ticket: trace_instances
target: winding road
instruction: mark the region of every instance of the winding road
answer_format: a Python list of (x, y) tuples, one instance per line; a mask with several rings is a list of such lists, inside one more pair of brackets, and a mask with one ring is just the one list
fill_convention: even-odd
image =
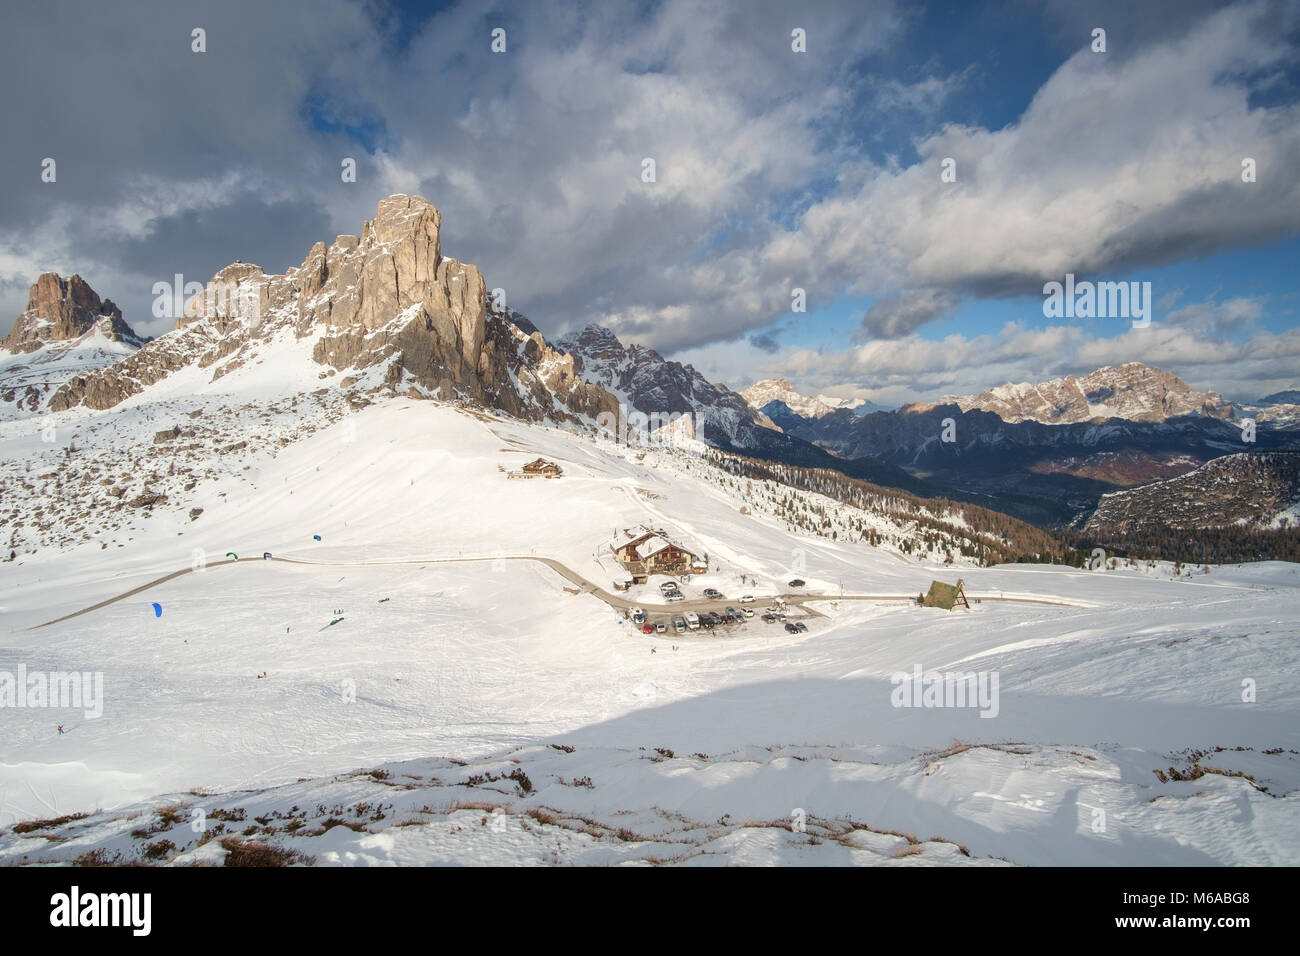
[[(350, 562), (335, 562), (286, 557), (270, 557), (273, 562), (332, 568), (401, 566), (482, 562), (501, 560), (537, 562), (549, 567), (584, 593), (593, 595), (615, 609), (624, 610), (639, 606), (649, 614), (678, 614), (687, 611), (724, 610), (728, 605), (737, 603), (735, 598), (685, 600), (671, 604), (651, 604), (638, 602), (607, 591), (555, 559), (533, 555), (509, 556), (408, 559)], [(262, 557), (228, 558), (208, 563), (202, 568), (189, 567), (166, 574), (122, 593), (60, 617), (28, 628), (34, 630), (60, 623), (92, 612), (134, 596), (187, 574), (231, 564), (264, 561)], [(811, 616), (824, 616), (810, 604), (827, 601), (915, 601), (915, 594), (834, 595), (813, 593), (778, 594), (785, 604), (803, 608)], [(1091, 605), (1058, 599), (972, 595), (970, 600), (1069, 607), (1086, 607)], [(755, 594), (756, 600), (771, 600)]]

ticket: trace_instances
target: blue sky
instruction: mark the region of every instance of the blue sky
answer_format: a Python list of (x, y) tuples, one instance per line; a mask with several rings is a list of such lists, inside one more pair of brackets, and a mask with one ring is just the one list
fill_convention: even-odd
[[(68, 0), (55, 18), (36, 5), (14, 9), (0, 62), (0, 83), (27, 92), (0, 107), (13, 147), (0, 160), (0, 310), (16, 315), (40, 271), (79, 272), (147, 334), (167, 331), (149, 315), (152, 284), (180, 272), (201, 282), (237, 257), (280, 272), (301, 262), (312, 242), (358, 231), (384, 195), (421, 193), (442, 210), (444, 253), (473, 263), (550, 337), (595, 321), (736, 387), (783, 375), (801, 389), (894, 404), (1141, 360), (1239, 400), (1300, 383), (1296, 267), (1300, 245), (1300, 6), (1291, 0), (996, 0), (986, 3), (662, 0), (636, 3), (401, 2), (157, 3), (127, 23), (97, 2)], [(1142, 335), (1117, 321), (1045, 319), (1041, 287), (1070, 271), (1083, 279), (1151, 281), (1157, 309)], [(44, 156), (60, 158), (58, 184), (41, 183), (35, 171)], [(1248, 155), (1258, 162), (1257, 182), (1242, 183), (1238, 164)], [(808, 313), (790, 314), (791, 289), (806, 289)], [(190, 50), (194, 25), (208, 30), (208, 53)], [(506, 29), (507, 52), (492, 53), (490, 32)], [(342, 159), (356, 160), (357, 182), (340, 181)], [(791, 29), (806, 30), (807, 53), (791, 50)], [(940, 181), (943, 160), (956, 162), (957, 182)], [(657, 161), (656, 181), (641, 181), (644, 158)], [(1106, 51), (1090, 50), (1096, 27), (1106, 30)]]
[[(1188, 303), (1248, 298), (1265, 300), (1266, 307), (1252, 328), (1281, 333), (1300, 324), (1300, 283), (1296, 282), (1300, 264), (1300, 239), (1290, 239), (1263, 246), (1236, 250), (1198, 260), (1183, 261), (1160, 268), (1075, 277), (1081, 281), (1088, 277), (1096, 281), (1151, 281), (1154, 321), (1165, 321)], [(975, 336), (994, 333), (1010, 320), (1045, 325), (1042, 294), (994, 299), (968, 299), (949, 316), (921, 327), (916, 334), (935, 343), (956, 332)], [(846, 336), (856, 330), (873, 299), (846, 296), (806, 315), (789, 317), (774, 324), (781, 342), (807, 349), (834, 349), (842, 346)], [(1093, 328), (1099, 335), (1114, 334), (1113, 320), (1096, 318), (1078, 320), (1080, 325)], [(1232, 339), (1244, 342), (1250, 331), (1244, 328), (1231, 331)]]

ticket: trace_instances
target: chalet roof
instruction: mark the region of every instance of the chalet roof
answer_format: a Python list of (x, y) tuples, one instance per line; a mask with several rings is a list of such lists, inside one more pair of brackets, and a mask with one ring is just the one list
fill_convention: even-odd
[(651, 530), (644, 527), (633, 529), (625, 529), (619, 534), (613, 547), (614, 551), (620, 553), (631, 551), (637, 560), (644, 561), (668, 548), (675, 548), (694, 558), (693, 554), (683, 547), (670, 540), (662, 530)]
[(614, 549), (622, 549), (641, 542), (654, 535), (663, 535), (658, 531), (652, 531), (645, 527), (622, 529), (617, 537)]
[(645, 560), (671, 546), (671, 542), (657, 535), (650, 535), (647, 539), (636, 545), (635, 552), (640, 559)]
[(535, 471), (549, 469), (559, 470), (559, 465), (542, 458), (539, 458), (524, 465), (522, 470), (529, 471)]

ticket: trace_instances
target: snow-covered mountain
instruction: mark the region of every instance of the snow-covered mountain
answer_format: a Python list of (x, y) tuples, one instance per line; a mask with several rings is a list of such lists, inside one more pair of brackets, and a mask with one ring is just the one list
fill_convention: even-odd
[(646, 413), (689, 414), (693, 420), (696, 437), (720, 447), (759, 451), (772, 441), (773, 425), (763, 416), (754, 412), (741, 396), (723, 386), (711, 383), (692, 366), (666, 360), (654, 350), (635, 344), (625, 347), (612, 330), (592, 324), (575, 334), (559, 339), (555, 346), (580, 360), (579, 373), (585, 381), (599, 385), (616, 396), (628, 407)]
[(1293, 392), (1285, 391), (1269, 397), (1296, 398), (1292, 401), (1269, 401), (1263, 398), (1259, 404), (1238, 403), (1234, 407), (1241, 419), (1252, 418), (1258, 423), (1266, 423), (1269, 428), (1292, 431), (1300, 429), (1300, 397), (1296, 397)]
[(716, 448), (798, 466), (831, 468), (856, 478), (933, 497), (944, 492), (892, 465), (867, 457), (848, 462), (803, 438), (784, 433), (767, 415), (751, 406), (742, 395), (721, 384), (710, 383), (695, 367), (666, 359), (652, 349), (638, 345), (624, 346), (613, 331), (593, 324), (578, 333), (560, 339), (555, 346), (573, 357), (580, 378), (613, 394), (625, 408), (651, 416), (689, 416), (693, 437)]
[(842, 408), (865, 414), (879, 410), (879, 406), (864, 399), (841, 399), (825, 395), (807, 397), (796, 391), (786, 378), (759, 381), (738, 393), (755, 409), (763, 412), (774, 402), (779, 402), (796, 415), (806, 418), (820, 418)]
[(54, 394), (49, 406), (56, 411), (80, 406), (105, 410), (182, 371), (211, 384), (239, 369), (263, 366), (265, 374), (296, 380), (311, 366), (321, 382), (362, 393), (401, 393), (411, 397), (458, 396), (526, 419), (574, 420), (617, 412), (613, 397), (577, 378), (571, 358), (549, 347), (539, 332), (491, 309), (484, 278), (477, 268), (441, 254), (439, 211), (422, 196), (393, 195), (379, 202), (376, 218), (365, 223), (360, 235), (342, 235), (329, 244), (316, 242), (301, 265), (282, 275), (266, 275), (258, 265), (238, 262), (219, 271), (201, 294), (188, 301), (174, 329), (113, 366), (71, 379)]
[(10, 332), (0, 342), (0, 418), (37, 414), (45, 410), (55, 390), (73, 376), (89, 374), (131, 355), (149, 340), (136, 334), (111, 300), (103, 300), (78, 274), (65, 279), (55, 273), (45, 273), (31, 286), (27, 308), (17, 318)]
[(1273, 393), (1258, 400), (1255, 404), (1262, 406), (1266, 406), (1279, 404), (1294, 405), (1300, 405), (1300, 389), (1292, 388)]
[(1078, 379), (1072, 375), (1039, 383), (1009, 383), (989, 389), (974, 396), (945, 396), (933, 405), (957, 404), (964, 412), (973, 409), (991, 412), (1010, 423), (1031, 420), (1046, 424), (1070, 424), (1115, 418), (1137, 421), (1163, 421), (1179, 415), (1196, 414), (1219, 418), (1233, 418), (1233, 409), (1215, 391), (1197, 391), (1173, 374), (1132, 361), (1117, 367), (1102, 367)]

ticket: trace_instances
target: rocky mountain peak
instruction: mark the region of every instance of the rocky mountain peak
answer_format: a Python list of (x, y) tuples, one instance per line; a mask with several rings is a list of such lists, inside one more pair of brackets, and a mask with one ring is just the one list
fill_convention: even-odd
[(556, 346), (581, 358), (596, 359), (604, 361), (620, 361), (627, 355), (627, 350), (612, 330), (596, 324), (590, 324), (577, 333), (566, 336), (557, 341)]
[[(341, 387), (413, 397), (463, 398), (519, 417), (560, 419), (617, 410), (613, 397), (580, 381), (571, 358), (554, 351), (519, 313), (496, 314), (491, 310), (484, 278), (476, 267), (442, 255), (440, 243), (441, 214), (425, 197), (395, 194), (379, 201), (375, 218), (364, 223), (359, 235), (339, 235), (330, 244), (315, 242), (301, 265), (281, 275), (268, 275), (256, 264), (237, 262), (219, 271), (200, 294), (189, 299), (173, 330), (127, 360), (94, 374), (69, 380), (50, 401), (55, 411), (83, 403), (95, 408), (109, 408), (187, 365), (212, 370), (209, 381), (268, 362), (268, 355), (285, 354), (296, 342), (307, 339), (321, 380), (335, 377)], [(299, 359), (288, 370), (301, 375)]]
[(874, 411), (875, 406), (862, 399), (839, 399), (824, 395), (809, 397), (798, 392), (786, 378), (773, 378), (759, 381), (738, 393), (756, 410), (767, 410), (774, 402), (779, 403), (791, 412), (805, 418), (820, 418), (831, 414), (839, 409)]
[(1232, 418), (1233, 411), (1216, 392), (1196, 390), (1173, 374), (1137, 361), (1117, 366), (1101, 367), (1081, 377), (1070, 375), (1038, 383), (1006, 383), (973, 396), (945, 396), (937, 404), (957, 404), (964, 412), (974, 409), (994, 413), (1007, 422), (1035, 421), (1045, 424), (1070, 424), (1115, 418), (1137, 421), (1163, 421), (1180, 415), (1195, 414), (1219, 418)]
[(108, 340), (137, 347), (144, 342), (123, 319), (120, 309), (110, 300), (101, 298), (80, 276), (75, 274), (65, 279), (55, 272), (43, 273), (30, 288), (27, 308), (17, 318), (10, 332), (0, 343), (0, 348), (16, 354), (32, 352), (47, 344), (75, 340), (97, 327)]

